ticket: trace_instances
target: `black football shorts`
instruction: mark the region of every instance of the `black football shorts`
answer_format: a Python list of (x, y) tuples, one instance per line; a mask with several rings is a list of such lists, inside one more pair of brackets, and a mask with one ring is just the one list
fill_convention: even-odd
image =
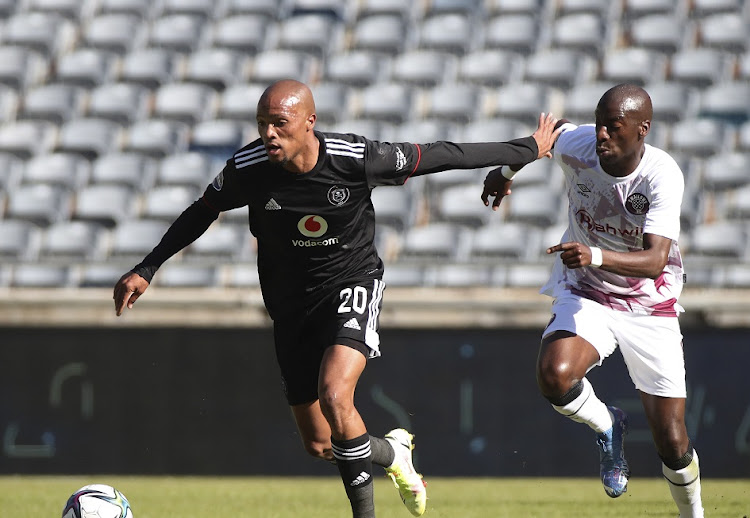
[(289, 404), (295, 405), (318, 400), (318, 377), (321, 362), (325, 349), (333, 345), (344, 345), (358, 350), (368, 359), (380, 356), (378, 325), (385, 285), (381, 279), (373, 279), (340, 288), (313, 307), (301, 314), (287, 316), (274, 322), (274, 337), (277, 360), (281, 370), (282, 386)]

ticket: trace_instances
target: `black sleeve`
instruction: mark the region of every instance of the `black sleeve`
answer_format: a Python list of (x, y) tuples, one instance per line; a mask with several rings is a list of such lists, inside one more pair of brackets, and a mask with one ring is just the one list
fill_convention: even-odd
[(138, 274), (150, 283), (159, 267), (167, 260), (200, 237), (218, 217), (219, 212), (209, 207), (203, 200), (199, 199), (186, 209), (173, 223), (166, 232), (157, 246), (145, 257), (143, 261), (134, 267), (131, 271)]
[(412, 175), (415, 176), (443, 171), (449, 169), (472, 169), (493, 166), (513, 164), (526, 164), (536, 160), (538, 153), (538, 148), (535, 140), (531, 136), (506, 142), (476, 143), (455, 143), (443, 141), (419, 146), (421, 153), (421, 158)]
[(427, 144), (393, 143), (368, 141), (366, 169), (369, 184), (374, 187), (380, 185), (401, 185), (410, 177), (456, 169), (475, 169), (490, 166), (496, 166), (512, 164), (524, 164), (534, 161), (538, 154), (538, 148), (534, 137), (530, 136), (505, 142), (461, 143), (442, 141)]

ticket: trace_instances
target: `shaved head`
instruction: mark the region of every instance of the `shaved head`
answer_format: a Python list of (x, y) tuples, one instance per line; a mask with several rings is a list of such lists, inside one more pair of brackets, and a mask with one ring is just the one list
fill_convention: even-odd
[(315, 106), (312, 93), (309, 87), (303, 83), (295, 80), (286, 79), (278, 81), (267, 88), (261, 96), (259, 103), (259, 109), (262, 104), (266, 108), (272, 105), (281, 106), (293, 109), (305, 118), (311, 114), (315, 113)]
[(633, 117), (640, 121), (652, 119), (653, 111), (651, 99), (648, 93), (642, 88), (636, 85), (630, 84), (620, 84), (609, 89), (601, 98), (599, 102), (599, 107), (608, 106), (612, 107), (617, 106), (624, 115)]
[(320, 143), (314, 132), (316, 117), (313, 96), (308, 86), (298, 81), (288, 79), (273, 83), (263, 92), (258, 103), (256, 116), (258, 127), (269, 161), (279, 164), (290, 172), (301, 173), (308, 172), (316, 165)]

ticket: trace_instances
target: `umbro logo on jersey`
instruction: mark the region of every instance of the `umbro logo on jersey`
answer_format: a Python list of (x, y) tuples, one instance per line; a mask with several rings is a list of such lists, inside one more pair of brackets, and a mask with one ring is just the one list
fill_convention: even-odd
[(591, 191), (588, 186), (582, 183), (578, 183), (577, 186), (580, 194), (585, 197), (588, 198)]
[(343, 327), (352, 329), (357, 330), (361, 330), (361, 328), (356, 318), (352, 318), (346, 322), (343, 326)]
[(350, 486), (358, 486), (368, 481), (371, 477), (369, 474), (363, 471), (358, 475), (356, 479), (353, 480), (350, 484)]
[(281, 210), (282, 207), (272, 198), (270, 198), (268, 202), (265, 205), (265, 210), (270, 211), (277, 210)]

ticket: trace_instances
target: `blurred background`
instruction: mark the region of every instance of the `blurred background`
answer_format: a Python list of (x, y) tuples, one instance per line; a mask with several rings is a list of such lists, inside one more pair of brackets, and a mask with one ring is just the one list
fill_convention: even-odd
[[(2, 472), (109, 472), (251, 473), (269, 470), (263, 437), (279, 437), (291, 464), (308, 473), (321, 467), (298, 461), (304, 457), (278, 385), (269, 326), (258, 287), (254, 244), (243, 209), (224, 213), (205, 235), (162, 267), (148, 293), (126, 317), (115, 318), (110, 291), (117, 279), (149, 252), (175, 217), (198, 197), (234, 150), (256, 138), (255, 108), (262, 89), (277, 79), (296, 78), (313, 87), (320, 130), (360, 133), (374, 140), (418, 142), (506, 140), (532, 134), (540, 110), (581, 123), (593, 122), (593, 110), (602, 92), (621, 81), (643, 85), (652, 97), (655, 111), (649, 142), (670, 152), (685, 173), (681, 244), (687, 272), (683, 321), (691, 394), (690, 430), (709, 476), (750, 476), (750, 384), (742, 367), (750, 364), (750, 6), (743, 0), (79, 0), (0, 0), (0, 425), (3, 435)], [(563, 177), (550, 160), (526, 167), (497, 213), (479, 202), (485, 170), (449, 172), (411, 179), (405, 187), (380, 187), (372, 195), (378, 217), (377, 245), (385, 261), (384, 357), (371, 365), (357, 397), (374, 433), (387, 431), (395, 423), (417, 427), (425, 457), (449, 438), (457, 442), (456, 457), (424, 460), (424, 468), (447, 474), (547, 474), (562, 463), (571, 474), (595, 474), (596, 454), (584, 431), (557, 417), (535, 390), (533, 369), (539, 335), (549, 317), (549, 299), (538, 294), (552, 263), (543, 250), (560, 239), (566, 220)], [(638, 415), (637, 397), (617, 355), (602, 368), (599, 391)], [(644, 420), (630, 451), (660, 476)], [(561, 442), (540, 447), (529, 431), (559, 429)], [(107, 449), (112, 456), (82, 455), (88, 444)]]

